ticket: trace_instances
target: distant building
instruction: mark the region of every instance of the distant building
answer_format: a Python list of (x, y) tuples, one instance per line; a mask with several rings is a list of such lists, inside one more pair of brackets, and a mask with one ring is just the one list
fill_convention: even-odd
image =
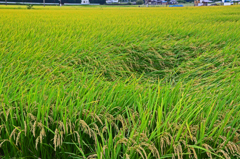
[[(223, 1), (215, 2), (215, 5), (219, 4), (218, 5), (230, 6), (228, 5), (238, 4), (240, 1), (240, 0), (221, 0)], [(207, 6), (210, 4), (207, 4), (213, 1), (207, 0), (195, 0), (194, 3), (195, 6)]]
[(209, 3), (213, 2), (208, 0), (204, 0), (202, 1), (203, 5), (204, 6), (208, 6), (208, 2)]
[(83, 5), (87, 5), (90, 4), (89, 0), (82, 0), (81, 4)]
[(178, 4), (178, 2), (176, 0), (172, 0), (168, 3), (171, 4)]
[(236, 5), (237, 4), (238, 5), (240, 1), (240, 0), (232, 0), (233, 4)]
[(231, 0), (222, 0), (223, 5), (231, 5)]
[(106, 0), (106, 3), (109, 4), (118, 3), (118, 0)]
[[(166, 5), (167, 3), (167, 1), (159, 0), (145, 0), (145, 4), (148, 5)], [(177, 0), (172, 0), (175, 2), (176, 2), (176, 3), (171, 3), (173, 4), (175, 4), (178, 3), (176, 1)]]
[(209, 3), (213, 2), (209, 0), (195, 0), (194, 2), (194, 6), (208, 6), (208, 2)]

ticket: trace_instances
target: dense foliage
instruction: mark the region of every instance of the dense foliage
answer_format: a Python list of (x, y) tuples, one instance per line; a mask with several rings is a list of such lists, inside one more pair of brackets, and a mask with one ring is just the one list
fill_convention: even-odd
[(1, 30), (0, 39), (0, 154), (1, 158), (21, 157), (26, 158), (58, 159), (65, 158), (104, 158), (108, 159), (133, 158), (234, 158), (240, 157), (240, 41), (239, 37), (240, 33), (240, 7), (150, 8), (107, 8), (97, 7), (93, 8), (75, 7), (42, 7), (36, 6), (32, 11), (25, 8), (10, 6), (2, 7), (0, 14), (0, 26)]
[(142, 5), (144, 3), (143, 0), (137, 0), (136, 3), (138, 5)]

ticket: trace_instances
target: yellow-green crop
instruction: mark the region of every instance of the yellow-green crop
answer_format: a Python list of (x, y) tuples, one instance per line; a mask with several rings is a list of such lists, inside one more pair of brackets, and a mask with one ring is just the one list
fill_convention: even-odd
[(33, 6), (34, 9), (27, 10), (25, 6), (0, 6), (0, 158), (39, 158), (43, 159), (78, 158), (132, 159), (147, 158), (240, 158), (240, 152), (240, 28), (240, 6), (216, 7), (185, 7), (181, 8), (153, 7), (104, 7), (100, 6), (92, 7), (49, 7)]

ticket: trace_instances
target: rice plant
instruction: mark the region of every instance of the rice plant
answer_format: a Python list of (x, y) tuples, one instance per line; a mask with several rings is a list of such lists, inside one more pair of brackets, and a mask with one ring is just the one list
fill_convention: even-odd
[(240, 41), (239, 37), (240, 33), (240, 6), (222, 7), (189, 7), (185, 8), (101, 7), (45, 7), (35, 6), (34, 10), (22, 9), (14, 9), (14, 6), (1, 6), (0, 13), (0, 124), (0, 158), (39, 158), (43, 159), (88, 158), (115, 159), (150, 158), (240, 158)]

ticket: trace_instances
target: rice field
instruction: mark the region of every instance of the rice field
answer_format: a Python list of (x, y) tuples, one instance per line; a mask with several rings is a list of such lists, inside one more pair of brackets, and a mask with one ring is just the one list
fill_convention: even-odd
[(153, 8), (133, 7), (49, 7), (35, 6), (30, 11), (24, 6), (0, 6), (0, 158), (4, 159), (15, 158), (57, 159), (80, 158), (119, 159), (139, 159), (170, 158), (187, 159), (220, 158), (235, 159), (240, 158), (240, 30), (240, 6), (216, 7)]

